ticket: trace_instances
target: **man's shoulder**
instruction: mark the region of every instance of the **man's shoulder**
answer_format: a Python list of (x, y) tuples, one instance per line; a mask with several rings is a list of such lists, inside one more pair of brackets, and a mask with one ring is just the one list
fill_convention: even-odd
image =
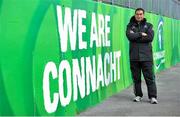
[(127, 25), (127, 27), (131, 27), (137, 25), (135, 23), (131, 22), (130, 21)]
[(151, 22), (146, 22), (146, 25), (149, 27), (153, 27), (153, 24), (149, 23)]

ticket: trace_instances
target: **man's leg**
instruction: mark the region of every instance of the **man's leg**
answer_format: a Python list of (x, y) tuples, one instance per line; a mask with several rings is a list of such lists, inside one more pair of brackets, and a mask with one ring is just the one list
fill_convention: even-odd
[(142, 97), (143, 95), (141, 87), (141, 67), (139, 62), (137, 61), (130, 61), (130, 66), (132, 74), (132, 76), (134, 84), (134, 90), (135, 96), (139, 96)]
[(149, 99), (153, 98), (157, 98), (157, 90), (155, 81), (155, 77), (153, 67), (153, 62), (149, 61), (144, 61), (143, 63), (142, 61), (141, 67), (142, 65), (142, 69), (143, 75), (145, 79), (147, 86), (148, 91), (148, 95)]

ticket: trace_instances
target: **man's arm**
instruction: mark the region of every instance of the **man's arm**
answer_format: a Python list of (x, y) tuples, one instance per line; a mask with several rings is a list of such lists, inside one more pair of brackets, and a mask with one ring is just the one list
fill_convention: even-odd
[(134, 42), (138, 42), (139, 39), (138, 38), (142, 37), (142, 34), (139, 32), (133, 32), (131, 29), (131, 27), (128, 23), (126, 31), (126, 35), (129, 41)]
[(152, 42), (154, 37), (154, 34), (153, 27), (150, 23), (150, 25), (147, 32), (147, 36), (142, 36), (142, 38), (140, 38), (139, 42), (144, 43)]

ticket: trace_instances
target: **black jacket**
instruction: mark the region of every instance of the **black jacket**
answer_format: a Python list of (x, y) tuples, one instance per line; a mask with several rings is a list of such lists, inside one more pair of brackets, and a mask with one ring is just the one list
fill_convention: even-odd
[[(153, 29), (151, 28), (153, 27), (152, 24), (148, 23), (144, 17), (144, 20), (139, 23), (136, 20), (134, 16), (130, 19), (130, 20), (129, 24), (127, 26), (126, 35), (130, 43), (130, 50), (129, 48), (130, 60), (133, 61), (153, 61), (152, 49), (152, 45), (151, 42), (153, 41), (154, 33)], [(142, 36), (142, 32), (146, 33), (148, 35), (146, 36)]]

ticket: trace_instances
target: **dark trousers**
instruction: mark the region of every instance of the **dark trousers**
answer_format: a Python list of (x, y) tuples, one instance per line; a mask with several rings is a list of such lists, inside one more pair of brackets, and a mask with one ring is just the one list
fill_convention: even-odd
[(155, 78), (153, 67), (153, 62), (151, 61), (130, 61), (130, 66), (132, 74), (134, 85), (134, 92), (136, 96), (140, 96), (142, 97), (143, 95), (141, 87), (141, 71), (142, 71), (147, 87), (148, 93), (148, 97), (150, 98), (155, 97), (153, 98), (157, 98), (157, 91), (156, 87)]

